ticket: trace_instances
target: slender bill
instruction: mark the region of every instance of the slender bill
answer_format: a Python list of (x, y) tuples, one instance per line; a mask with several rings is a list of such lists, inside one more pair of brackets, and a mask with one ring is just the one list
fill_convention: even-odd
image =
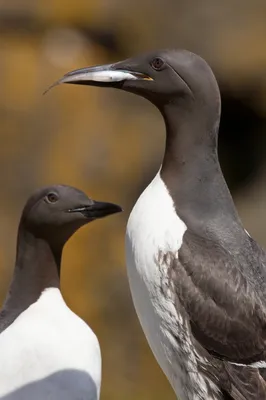
[(112, 84), (112, 87), (126, 80), (153, 80), (148, 75), (141, 73), (128, 70), (121, 69), (117, 69), (115, 64), (106, 64), (108, 65), (89, 67), (75, 70), (70, 72), (66, 74), (47, 89), (44, 94), (48, 92), (52, 88), (62, 83), (75, 84), (87, 85), (94, 86), (108, 86), (108, 84)]
[(84, 217), (91, 219), (95, 219), (102, 218), (109, 215), (117, 213), (122, 211), (122, 209), (120, 206), (113, 203), (94, 201), (93, 204), (81, 206), (71, 209), (68, 210), (68, 212), (79, 212), (84, 215)]

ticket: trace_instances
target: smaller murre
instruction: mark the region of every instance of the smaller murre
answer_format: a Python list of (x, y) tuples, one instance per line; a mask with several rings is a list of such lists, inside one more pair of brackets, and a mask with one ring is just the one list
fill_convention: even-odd
[(60, 277), (61, 259), (63, 248), (68, 239), (82, 226), (94, 220), (122, 211), (121, 207), (115, 204), (95, 201), (78, 189), (61, 184), (40, 189), (31, 196), (24, 208), (18, 230), (16, 261), (13, 278), (6, 300), (0, 314), (0, 400), (98, 400), (100, 395), (101, 375), (101, 353), (97, 338), (88, 325), (68, 308), (60, 292)]

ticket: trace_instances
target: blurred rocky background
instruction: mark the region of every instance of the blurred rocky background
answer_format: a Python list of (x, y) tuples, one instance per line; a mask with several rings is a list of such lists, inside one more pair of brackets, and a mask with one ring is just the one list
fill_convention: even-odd
[(0, 208), (0, 301), (4, 299), (14, 265), (16, 234), (20, 213), (29, 194), (38, 187), (51, 183), (65, 183), (79, 187), (95, 198), (118, 202), (124, 207), (124, 214), (100, 221), (78, 232), (68, 244), (63, 258), (62, 291), (69, 306), (92, 326), (100, 340), (103, 357), (102, 400), (170, 400), (175, 398), (167, 382), (149, 350), (133, 309), (127, 281), (124, 257), (124, 235), (127, 217), (137, 197), (159, 167), (164, 145), (164, 128), (160, 115), (148, 102), (132, 95), (113, 90), (72, 86), (62, 86), (42, 97), (42, 92), (61, 75), (74, 68), (119, 60), (146, 50), (165, 47), (177, 47), (186, 48), (203, 56), (211, 65), (219, 81), (223, 102), (219, 152), (223, 170), (246, 228), (262, 245), (266, 245), (266, 48), (266, 0), (133, 0), (0, 0), (0, 181), (1, 185)]

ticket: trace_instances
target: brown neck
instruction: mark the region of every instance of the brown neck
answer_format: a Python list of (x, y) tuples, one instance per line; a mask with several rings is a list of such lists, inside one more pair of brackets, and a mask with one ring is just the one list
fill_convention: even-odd
[[(222, 223), (220, 220), (226, 220), (226, 225), (231, 227), (231, 222), (235, 221), (240, 224), (239, 218), (236, 211), (232, 198), (225, 181), (219, 163), (217, 151), (217, 143), (219, 123), (219, 115), (220, 111), (219, 107), (211, 113), (206, 111), (203, 107), (191, 107), (191, 109), (182, 109), (179, 104), (169, 103), (161, 111), (165, 121), (166, 129), (166, 144), (164, 157), (161, 170), (161, 176), (169, 191), (173, 200), (178, 214), (188, 226), (200, 225), (200, 229), (206, 229), (213, 226), (213, 222), (219, 220), (216, 226)], [(202, 221), (204, 221), (205, 227), (202, 226)]]
[(166, 146), (162, 169), (166, 169), (169, 166), (177, 172), (183, 169), (185, 165), (193, 165), (203, 162), (203, 158), (209, 157), (208, 162), (218, 162), (217, 151), (217, 142), (220, 116), (220, 112), (219, 108), (209, 116), (210, 113), (206, 112), (205, 107), (198, 107), (192, 102), (189, 107), (182, 107), (182, 98), (178, 103), (172, 102), (165, 105), (161, 111), (166, 125)]
[(53, 287), (60, 288), (60, 269), (62, 248), (52, 249), (48, 242), (40, 238), (35, 237), (33, 234), (24, 229), (20, 226), (18, 235), (17, 246), (17, 252), (16, 261), (13, 278), (3, 309), (0, 315), (0, 332), (13, 322), (16, 317), (33, 303), (37, 301), (43, 291), (47, 288)]

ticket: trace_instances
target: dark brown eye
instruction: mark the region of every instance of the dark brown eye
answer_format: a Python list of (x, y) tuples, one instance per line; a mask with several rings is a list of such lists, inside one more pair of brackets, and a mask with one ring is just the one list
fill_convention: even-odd
[(164, 62), (161, 58), (156, 57), (152, 62), (151, 65), (155, 70), (161, 70), (163, 67), (165, 63)]
[(49, 203), (54, 203), (58, 201), (58, 195), (55, 193), (49, 193), (46, 197)]

